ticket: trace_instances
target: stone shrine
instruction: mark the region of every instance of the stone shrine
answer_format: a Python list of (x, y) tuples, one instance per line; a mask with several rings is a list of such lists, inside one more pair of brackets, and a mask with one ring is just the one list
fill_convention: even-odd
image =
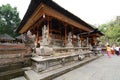
[[(76, 16), (63, 8), (56, 3), (52, 0), (31, 0), (31, 2), (25, 15), (21, 23), (16, 32), (18, 32), (21, 34), (27, 33), (28, 31), (33, 35), (35, 35), (34, 43), (36, 44), (36, 53), (32, 53), (35, 54), (31, 59), (32, 61), (32, 69), (38, 73), (38, 72), (47, 71), (54, 69), (73, 62), (79, 61), (80, 57), (84, 58), (83, 56), (89, 55), (91, 52), (89, 49), (88, 44), (92, 46), (95, 45), (96, 41), (97, 41), (97, 37), (99, 37), (103, 35), (100, 31), (97, 30), (89, 24)], [(87, 34), (82, 34), (85, 33)], [(40, 45), (39, 47), (37, 46)]]

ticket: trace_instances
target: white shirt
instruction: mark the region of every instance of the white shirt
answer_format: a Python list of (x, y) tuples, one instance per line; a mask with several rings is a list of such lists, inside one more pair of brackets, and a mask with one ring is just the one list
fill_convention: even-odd
[(119, 51), (119, 47), (115, 47), (115, 50), (118, 51)]

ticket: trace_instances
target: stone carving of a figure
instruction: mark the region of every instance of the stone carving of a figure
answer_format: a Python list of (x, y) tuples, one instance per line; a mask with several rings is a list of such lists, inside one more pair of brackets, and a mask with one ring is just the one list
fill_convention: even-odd
[(47, 45), (48, 41), (48, 31), (46, 25), (44, 25), (42, 29), (42, 35), (43, 45)]
[(83, 42), (83, 47), (86, 47), (87, 45), (87, 40), (85, 38)]
[(72, 33), (70, 31), (68, 34), (68, 41), (67, 46), (72, 47), (73, 45), (72, 46), (72, 41), (71, 36), (72, 38)]
[(72, 41), (71, 36), (72, 36), (71, 32), (69, 32), (68, 37), (68, 43), (71, 43)]
[(78, 47), (81, 47), (81, 41), (79, 35), (77, 35), (77, 39)]
[(34, 45), (35, 37), (35, 35), (31, 35), (33, 34), (29, 31), (28, 30), (27, 34), (24, 34), (25, 38), (24, 36), (25, 40), (25, 43), (31, 45), (33, 45), (31, 47)]

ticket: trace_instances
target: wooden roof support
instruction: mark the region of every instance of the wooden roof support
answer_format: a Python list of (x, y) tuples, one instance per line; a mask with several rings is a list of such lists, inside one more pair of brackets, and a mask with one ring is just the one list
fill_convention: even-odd
[(72, 44), (74, 44), (74, 28), (72, 26)]
[(48, 16), (47, 20), (47, 24), (48, 32), (48, 40), (50, 37), (50, 18)]
[(39, 39), (39, 34), (38, 27), (37, 28), (36, 39), (36, 40), (35, 42), (37, 47)]
[(96, 37), (94, 35), (93, 40), (93, 41), (96, 46)]
[(34, 30), (36, 26), (37, 28), (39, 26), (40, 28), (41, 23), (46, 20), (43, 18), (39, 18), (34, 24), (27, 29), (28, 30), (32, 30), (33, 29)]
[(49, 17), (49, 37), (51, 37), (50, 32), (51, 34), (52, 23), (52, 19), (53, 18)]
[(64, 29), (65, 33), (64, 42), (65, 46), (67, 43), (67, 39), (66, 41), (67, 37), (67, 24), (64, 23), (65, 31)]
[(87, 37), (87, 47), (89, 44), (89, 37)]
[(26, 31), (39, 19), (43, 14), (43, 6), (41, 6), (38, 10), (34, 12), (34, 14), (27, 22), (20, 31), (20, 33), (24, 33)]

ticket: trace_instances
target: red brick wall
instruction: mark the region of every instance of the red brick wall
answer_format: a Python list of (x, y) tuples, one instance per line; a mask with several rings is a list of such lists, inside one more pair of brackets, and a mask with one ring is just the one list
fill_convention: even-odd
[(9, 53), (9, 55), (12, 54), (20, 54), (22, 58), (23, 57), (26, 55), (30, 55), (31, 53), (31, 49), (28, 47), (23, 46), (25, 45), (18, 44), (12, 45), (14, 44), (10, 45), (0, 45), (0, 57), (4, 55), (4, 56), (7, 55), (7, 57)]
[(14, 45), (0, 45), (0, 49), (7, 49), (5, 48), (12, 49), (10, 48), (18, 49), (22, 49), (27, 48), (23, 45), (21, 45), (17, 44), (19, 45), (16, 44)]

